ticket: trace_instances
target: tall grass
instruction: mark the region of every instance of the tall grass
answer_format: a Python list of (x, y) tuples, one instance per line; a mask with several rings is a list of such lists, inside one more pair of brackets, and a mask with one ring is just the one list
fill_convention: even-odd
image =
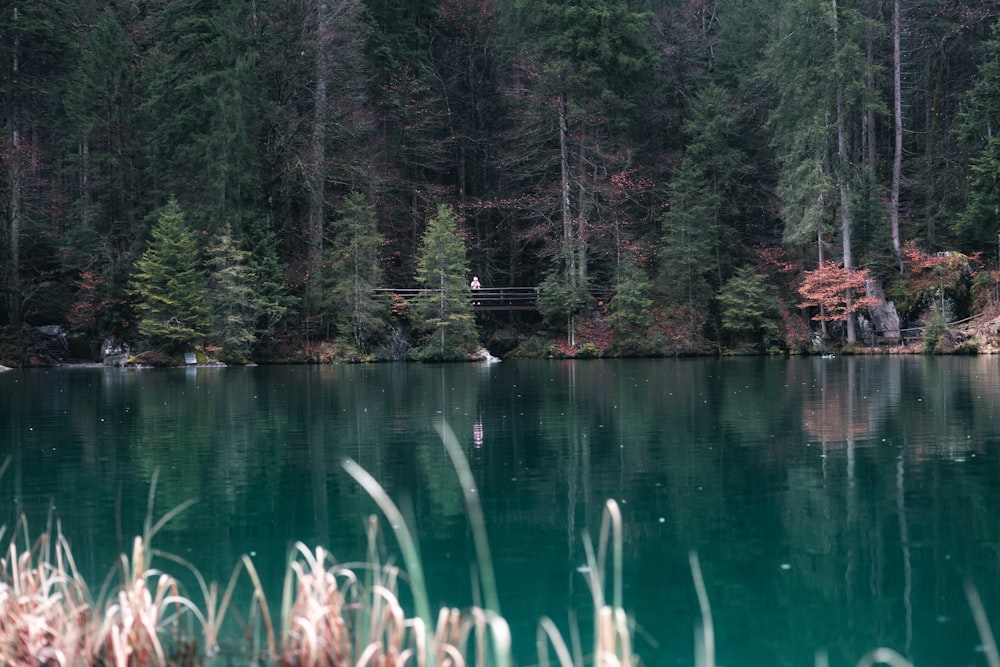
[[(418, 545), (401, 512), (377, 481), (355, 462), (346, 460), (343, 467), (376, 502), (398, 543), (405, 570), (379, 560), (380, 520), (373, 515), (367, 522), (368, 554), (365, 563), (338, 563), (325, 548), (296, 543), (288, 557), (278, 625), (273, 622), (263, 583), (250, 557), (241, 557), (224, 589), (204, 578), (194, 565), (177, 556), (150, 548), (158, 531), (194, 501), (181, 504), (153, 522), (156, 476), (152, 479), (143, 534), (134, 539), (130, 555), (123, 554), (95, 598), (80, 575), (58, 522), (49, 521), (48, 529), (32, 543), (24, 517), (17, 520), (0, 562), (0, 665), (15, 667), (43, 666), (118, 667), (221, 665), (280, 665), (284, 667), (511, 667), (511, 631), (502, 615), (483, 514), (474, 478), (459, 444), (446, 422), (436, 425), (462, 487), (477, 560), (476, 592), (485, 604), (464, 609), (445, 607), (432, 616)], [(585, 656), (578, 629), (571, 624), (569, 643), (549, 616), (539, 620), (536, 642), (539, 667), (586, 667), (633, 667), (641, 663), (632, 641), (636, 626), (626, 610), (623, 592), (623, 517), (615, 500), (606, 501), (596, 544), (585, 534), (586, 574), (593, 610), (593, 645)], [(697, 553), (688, 554), (701, 620), (695, 635), (695, 667), (716, 667), (715, 633), (710, 602)], [(223, 622), (231, 612), (234, 590), (247, 578), (252, 592), (249, 609), (240, 618), (248, 646), (241, 659), (217, 654)], [(990, 667), (1000, 667), (1000, 656), (976, 589), (967, 583), (966, 592)], [(912, 667), (908, 660), (889, 648), (878, 648), (862, 656), (857, 667)], [(177, 566), (195, 579), (198, 603), (174, 576), (150, 563), (155, 559)], [(817, 652), (815, 666), (828, 667), (827, 655)], [(414, 614), (407, 611), (402, 599), (413, 599)], [(9, 464), (9, 458), (0, 465), (0, 480)], [(0, 542), (7, 536), (7, 526), (0, 526)]]

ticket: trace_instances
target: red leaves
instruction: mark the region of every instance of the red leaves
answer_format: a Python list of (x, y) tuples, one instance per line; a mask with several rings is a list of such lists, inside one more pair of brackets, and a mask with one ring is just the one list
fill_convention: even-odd
[(77, 300), (71, 307), (66, 319), (73, 325), (86, 329), (95, 329), (99, 318), (112, 304), (101, 295), (107, 288), (103, 279), (92, 271), (83, 271), (77, 282), (77, 286), (79, 290)]
[(866, 309), (879, 303), (877, 299), (866, 295), (865, 285), (871, 279), (866, 270), (846, 269), (838, 263), (827, 261), (814, 270), (805, 272), (803, 283), (797, 290), (804, 300), (799, 304), (799, 308), (817, 307), (821, 309), (811, 319), (830, 321), (844, 319), (847, 314)]
[(909, 290), (916, 293), (923, 293), (939, 287), (950, 289), (956, 287), (963, 275), (971, 273), (973, 264), (978, 264), (978, 253), (972, 256), (968, 256), (955, 252), (940, 252), (932, 255), (921, 251), (912, 240), (903, 246), (902, 253), (907, 273), (905, 279)]
[(789, 249), (776, 245), (770, 245), (760, 244), (752, 247), (752, 251), (756, 257), (756, 263), (759, 269), (768, 276), (779, 274), (792, 272), (799, 268), (798, 262), (789, 259)]
[(904, 267), (904, 271), (890, 286), (890, 293), (900, 312), (910, 312), (926, 306), (929, 296), (942, 292), (960, 293), (966, 289), (968, 279), (973, 276), (981, 264), (978, 252), (968, 256), (958, 252), (950, 251), (929, 254), (919, 249), (914, 242), (908, 242), (901, 249)]
[(610, 179), (611, 183), (611, 195), (617, 199), (625, 199), (638, 194), (644, 194), (650, 192), (655, 189), (656, 185), (652, 180), (639, 175), (638, 170), (634, 168), (630, 168), (612, 174)]

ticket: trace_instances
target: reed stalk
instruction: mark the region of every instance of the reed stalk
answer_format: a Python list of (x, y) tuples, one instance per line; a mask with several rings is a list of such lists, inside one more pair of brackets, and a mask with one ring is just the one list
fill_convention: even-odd
[[(257, 633), (257, 625), (255, 619), (259, 609), (264, 633), (268, 648), (268, 658), (273, 661), (278, 657), (277, 642), (264, 589), (257, 570), (249, 556), (243, 555), (241, 560), (246, 571), (251, 580), (253, 587), (253, 594), (250, 612), (248, 616), (251, 633)], [(255, 634), (253, 636), (252, 650), (253, 654), (258, 654)]]
[(476, 563), (482, 575), (479, 580), (486, 608), (497, 614), (501, 614), (494, 571), (485, 526), (485, 520), (478, 494), (476, 482), (465, 456), (457, 439), (449, 425), (443, 418), (435, 422), (435, 427), (441, 438), (458, 477), (466, 507), (466, 515), (469, 522), (476, 554)]
[(230, 577), (229, 581), (220, 598), (218, 582), (207, 582), (199, 570), (187, 560), (171, 553), (154, 550), (155, 555), (177, 563), (186, 569), (194, 576), (202, 595), (204, 607), (200, 608), (187, 599), (172, 599), (171, 602), (183, 604), (189, 608), (201, 624), (203, 631), (205, 655), (211, 657), (219, 651), (219, 637), (222, 625), (230, 606), (232, 598), (240, 573), (241, 565), (237, 564)]
[(711, 609), (697, 553), (692, 550), (689, 554), (689, 563), (699, 604), (702, 624), (696, 631), (695, 649), (696, 665), (703, 667), (715, 667), (715, 635)]
[[(50, 513), (46, 532), (31, 543), (26, 519), (20, 516), (0, 559), (0, 666), (104, 667), (191, 666), (202, 664), (190, 626), (200, 623), (207, 659), (216, 655), (221, 629), (243, 571), (254, 588), (248, 618), (251, 664), (279, 664), (284, 667), (511, 667), (511, 630), (502, 616), (478, 488), (462, 449), (447, 423), (436, 424), (463, 490), (480, 578), (475, 580), (486, 607), (440, 609), (433, 624), (418, 546), (400, 511), (375, 479), (351, 459), (343, 468), (370, 494), (390, 524), (403, 555), (416, 614), (410, 618), (399, 599), (400, 569), (379, 560), (379, 521), (373, 515), (367, 522), (368, 560), (359, 564), (338, 564), (325, 548), (296, 543), (289, 556), (281, 604), (280, 633), (276, 633), (260, 577), (250, 557), (242, 556), (224, 589), (206, 580), (190, 561), (149, 547), (155, 534), (195, 501), (181, 503), (154, 522), (152, 513), (158, 475), (153, 474), (142, 535), (134, 538), (130, 555), (122, 554), (95, 601), (81, 576), (60, 526)], [(592, 664), (596, 667), (634, 667), (640, 663), (633, 646), (634, 625), (623, 607), (623, 518), (615, 500), (606, 501), (596, 545), (585, 535), (586, 573), (594, 614)], [(548, 616), (539, 619), (536, 636), (539, 667), (551, 667), (554, 651), (557, 667), (584, 667), (577, 627), (571, 622), (573, 652)], [(702, 620), (695, 637), (695, 666), (716, 667), (715, 631), (710, 604), (697, 552), (691, 551), (688, 559)], [(977, 590), (967, 581), (965, 591), (989, 667), (1000, 667), (1000, 655)], [(177, 578), (150, 565), (154, 556), (176, 564), (193, 575), (202, 596), (200, 606), (183, 592)], [(910, 660), (883, 646), (863, 655), (856, 667), (912, 667)], [(815, 667), (829, 667), (826, 653), (816, 653)], [(267, 652), (257, 650), (263, 632)], [(0, 462), (1, 479), (11, 459)], [(2, 525), (0, 539), (8, 532)]]
[(989, 624), (987, 616), (977, 589), (973, 583), (967, 580), (964, 585), (967, 600), (976, 625), (989, 667), (1000, 667), (1000, 656), (995, 639)]
[(912, 663), (897, 652), (888, 648), (882, 647), (874, 650), (864, 655), (857, 664), (857, 667), (873, 667), (876, 665), (887, 665), (890, 667), (913, 667)]
[(431, 622), (431, 612), (422, 564), (417, 545), (401, 512), (382, 487), (367, 471), (351, 459), (347, 459), (342, 463), (345, 470), (360, 484), (379, 507), (389, 522), (399, 544), (410, 580), (411, 587), (418, 616), (428, 627)]

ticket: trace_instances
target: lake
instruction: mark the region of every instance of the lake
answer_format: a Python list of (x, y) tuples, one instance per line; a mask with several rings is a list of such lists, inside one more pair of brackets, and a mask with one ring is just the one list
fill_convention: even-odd
[[(366, 518), (379, 509), (342, 467), (353, 458), (381, 483), (414, 524), (433, 602), (462, 607), (476, 602), (472, 584), (473, 545), (460, 486), (433, 424), (443, 417), (456, 432), (475, 475), (496, 569), (503, 614), (512, 625), (518, 664), (534, 664), (537, 619), (549, 615), (567, 634), (571, 608), (586, 637), (590, 615), (584, 539), (598, 533), (605, 500), (615, 499), (624, 516), (625, 605), (636, 620), (635, 644), (646, 666), (694, 665), (694, 634), (700, 615), (687, 554), (697, 551), (712, 609), (720, 665), (813, 665), (816, 650), (827, 650), (832, 665), (853, 665), (867, 650), (886, 645), (924, 665), (986, 664), (963, 586), (967, 580), (976, 586), (995, 629), (1000, 627), (1000, 359), (993, 357), (891, 357), (842, 358), (543, 361), (440, 365), (405, 364), (161, 369), (89, 369), (17, 370), (0, 374), (0, 457), (13, 456), (0, 485), (0, 523), (10, 525), (23, 512), (33, 535), (44, 531), (51, 508), (94, 590), (144, 525), (151, 481), (158, 474), (154, 518), (192, 497), (198, 500), (156, 535), (154, 547), (187, 558), (207, 576), (225, 582), (242, 554), (252, 555), (276, 612), (287, 557), (293, 542), (327, 546), (341, 562), (366, 559)], [(383, 518), (385, 555), (398, 558), (398, 548)]]

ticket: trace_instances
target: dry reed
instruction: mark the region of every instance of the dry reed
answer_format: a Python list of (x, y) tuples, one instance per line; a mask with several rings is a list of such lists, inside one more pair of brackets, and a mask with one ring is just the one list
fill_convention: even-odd
[[(248, 664), (279, 664), (283, 667), (505, 667), (512, 665), (510, 628), (499, 612), (499, 601), (476, 484), (458, 442), (446, 423), (436, 425), (461, 483), (481, 577), (475, 584), (487, 607), (441, 608), (433, 624), (417, 544), (399, 509), (371, 476), (350, 459), (343, 468), (371, 495), (392, 527), (406, 566), (407, 577), (399, 568), (378, 561), (379, 520), (373, 516), (368, 520), (368, 561), (356, 566), (336, 563), (328, 550), (297, 543), (290, 554), (282, 597), (280, 626), (276, 632), (259, 575), (250, 557), (243, 556), (222, 593), (215, 582), (208, 583), (192, 564), (177, 556), (149, 549), (153, 537), (167, 522), (194, 502), (184, 503), (152, 522), (156, 474), (151, 483), (143, 536), (134, 538), (131, 556), (120, 555), (117, 586), (107, 582), (96, 602), (78, 572), (67, 541), (56, 524), (31, 544), (25, 519), (20, 517), (10, 539), (0, 563), (0, 664), (12, 667), (118, 667), (211, 665), (241, 571), (249, 578), (253, 593), (247, 618)], [(593, 652), (583, 657), (577, 628), (571, 623), (572, 651), (551, 618), (540, 618), (536, 639), (540, 667), (550, 667), (553, 652), (559, 667), (633, 667), (640, 663), (633, 646), (634, 625), (623, 605), (622, 515), (615, 500), (606, 501), (596, 546), (585, 536), (586, 575), (593, 606)], [(697, 553), (689, 553), (689, 563), (702, 619), (695, 636), (696, 667), (715, 667), (715, 634), (710, 605)], [(976, 589), (967, 583), (967, 597), (991, 667), (1000, 667), (1000, 657)], [(181, 566), (194, 576), (203, 599), (202, 607), (193, 602), (173, 576), (149, 565), (154, 555)], [(878, 648), (862, 656), (857, 666), (913, 667), (907, 659), (889, 648)], [(409, 616), (400, 601), (400, 584), (406, 579), (417, 614)], [(827, 667), (826, 654), (818, 652), (815, 666)], [(204, 649), (199, 651), (194, 626), (200, 627)], [(10, 462), (9, 457), (0, 466), (0, 479)], [(6, 525), (0, 527), (0, 541), (8, 534)]]

